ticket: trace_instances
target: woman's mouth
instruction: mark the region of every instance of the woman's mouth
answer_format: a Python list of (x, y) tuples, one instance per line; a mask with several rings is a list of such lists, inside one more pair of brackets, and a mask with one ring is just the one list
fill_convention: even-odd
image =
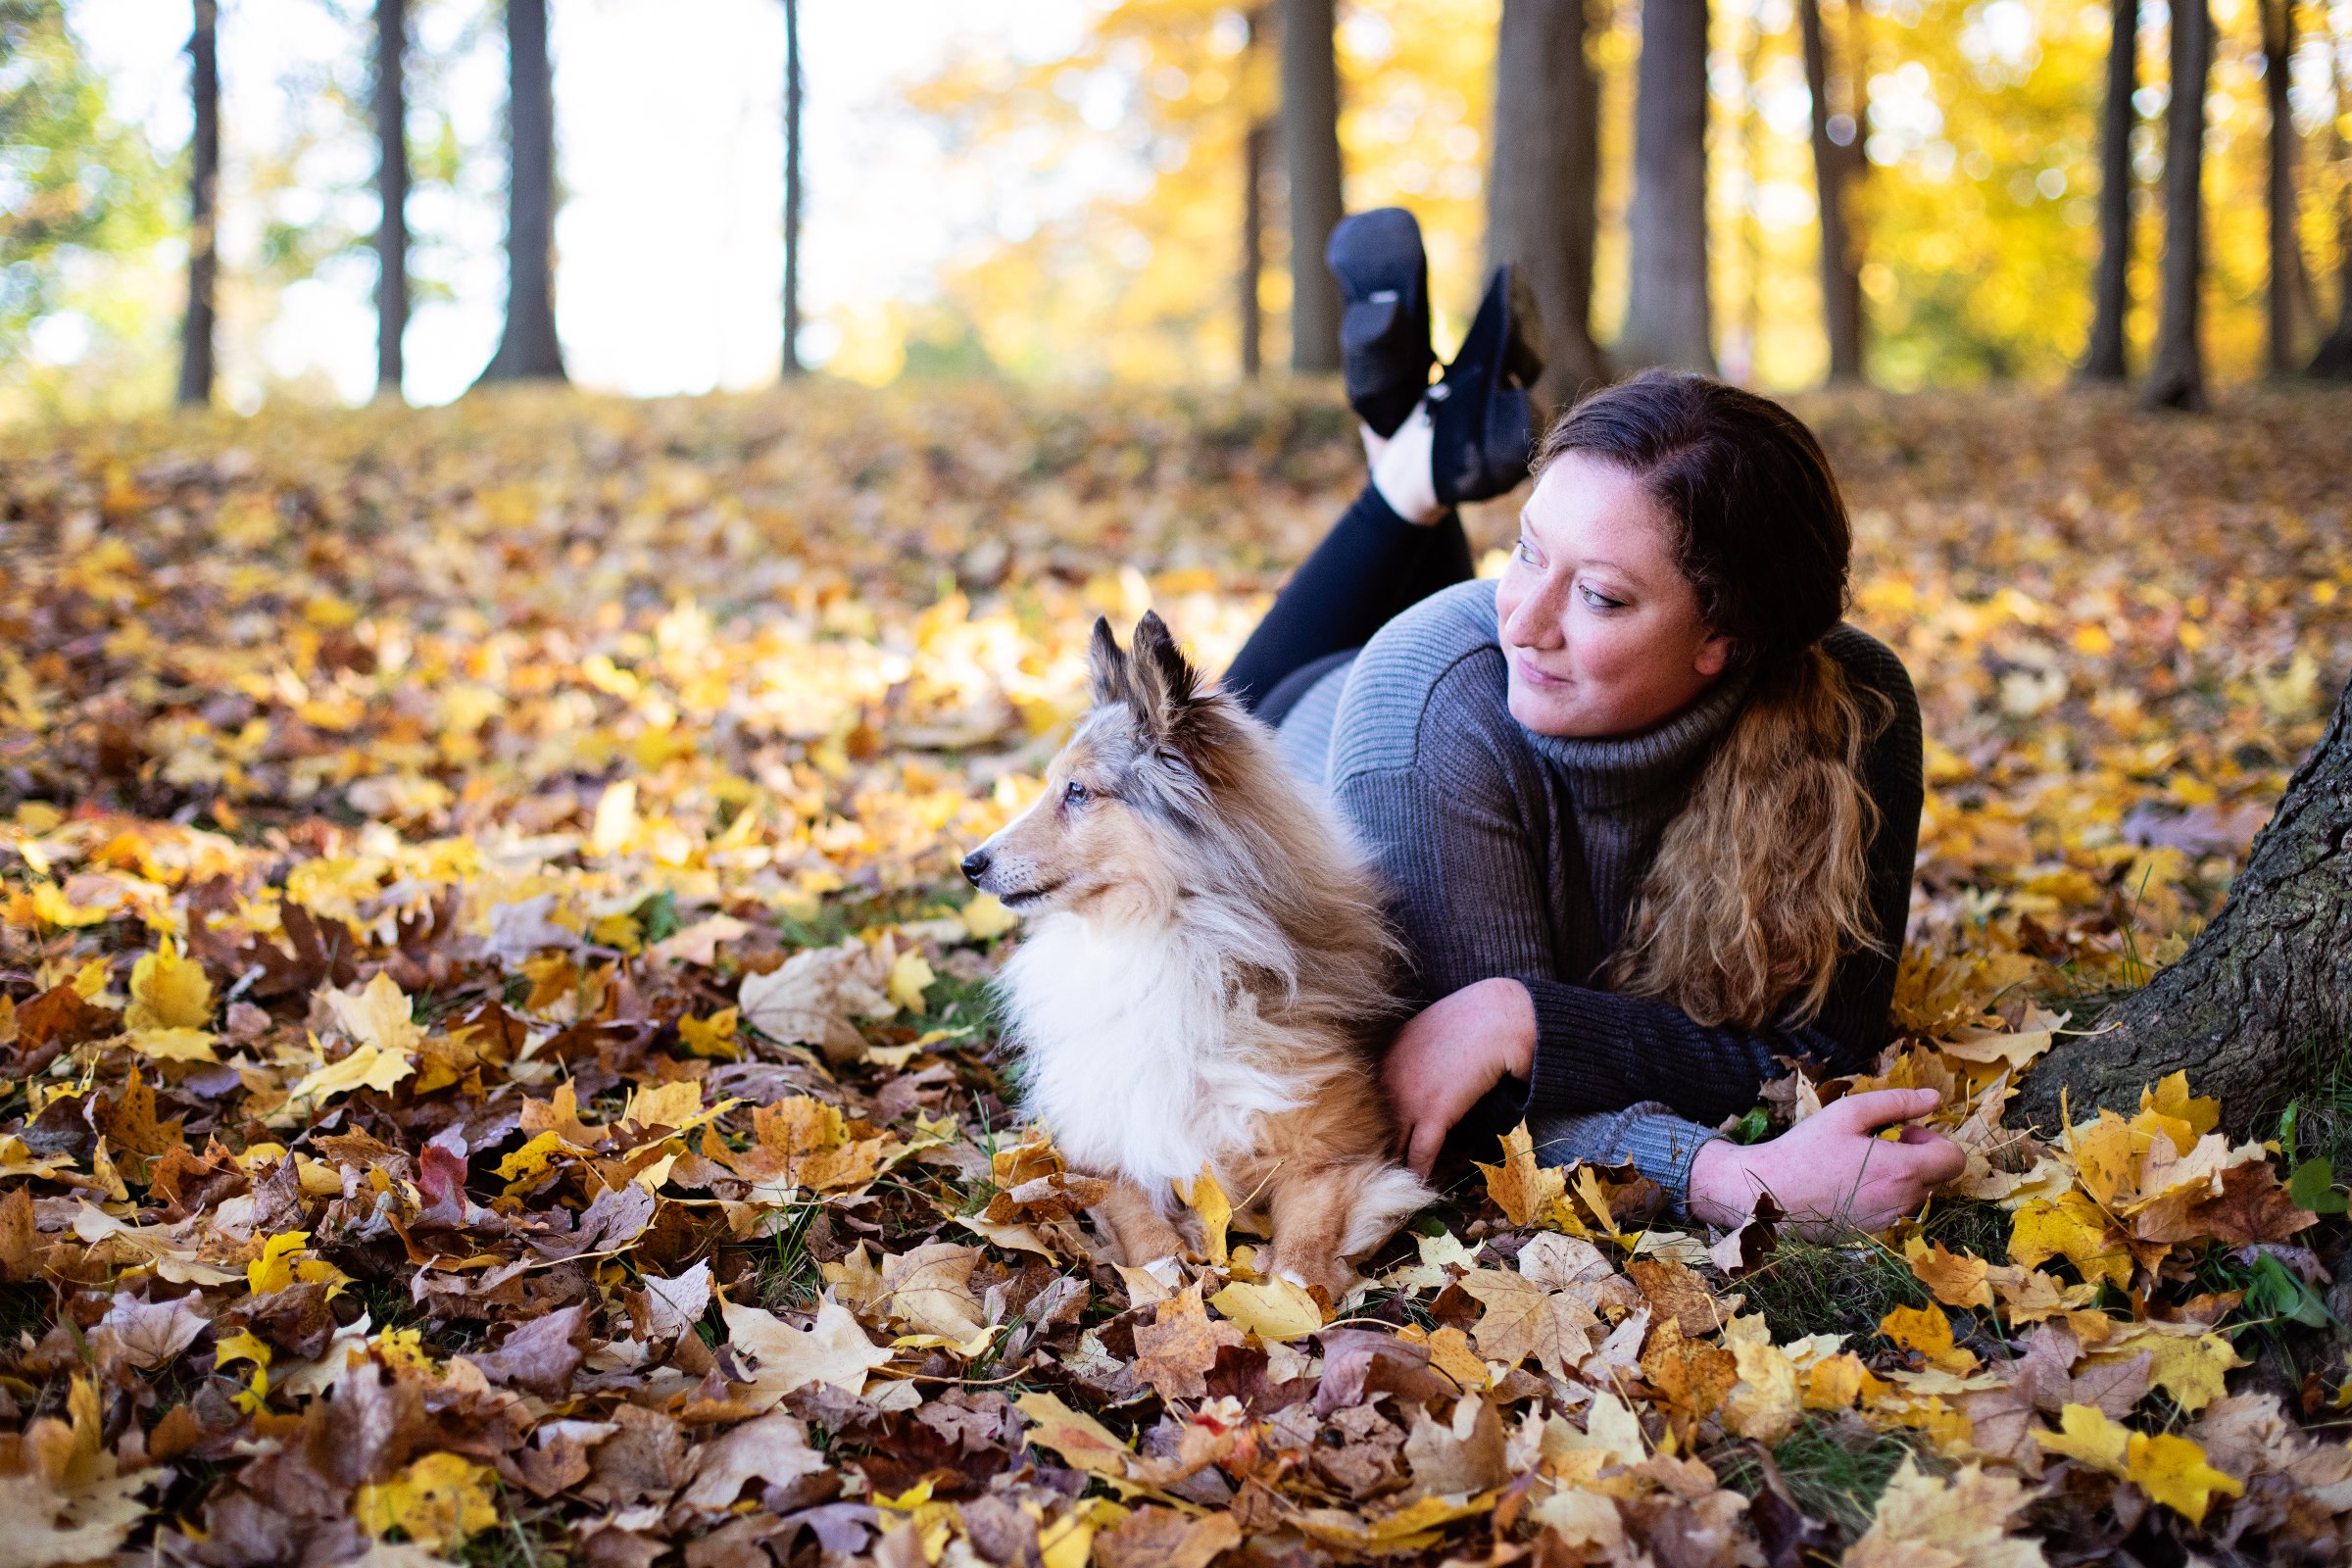
[(1514, 656), (1511, 662), (1513, 670), (1531, 687), (1542, 688), (1557, 688), (1567, 686), (1570, 682), (1566, 676), (1544, 671), (1524, 656)]

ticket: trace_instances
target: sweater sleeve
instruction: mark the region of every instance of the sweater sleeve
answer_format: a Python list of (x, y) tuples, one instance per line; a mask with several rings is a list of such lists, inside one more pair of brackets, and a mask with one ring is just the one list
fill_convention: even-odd
[(1884, 949), (1851, 952), (1838, 964), (1823, 1009), (1811, 1023), (1751, 1030), (1702, 1026), (1667, 1003), (1622, 996), (1549, 978), (1523, 977), (1534, 1002), (1539, 1037), (1526, 1106), (1530, 1118), (1611, 1110), (1643, 1101), (1664, 1101), (1683, 1114), (1712, 1123), (1752, 1103), (1764, 1079), (1778, 1075), (1777, 1056), (1812, 1058), (1838, 1072), (1858, 1070), (1883, 1047), (1907, 919), (1923, 795), (1921, 727), (1915, 695), (1899, 661), (1874, 639), (1841, 629), (1831, 646), (1854, 682), (1886, 700), (1890, 715), (1864, 755), (1864, 783), (1881, 816), (1869, 850), (1871, 907)]

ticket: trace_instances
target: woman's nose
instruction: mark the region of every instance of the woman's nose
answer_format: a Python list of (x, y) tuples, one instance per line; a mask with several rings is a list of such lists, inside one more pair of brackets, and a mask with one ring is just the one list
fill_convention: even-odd
[(1549, 582), (1535, 585), (1515, 606), (1503, 628), (1506, 640), (1516, 646), (1542, 648), (1558, 647), (1564, 640), (1559, 603), (1562, 597)]

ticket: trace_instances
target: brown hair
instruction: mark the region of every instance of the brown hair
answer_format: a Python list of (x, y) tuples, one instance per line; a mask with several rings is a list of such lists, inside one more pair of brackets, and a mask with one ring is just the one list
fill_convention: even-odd
[(1662, 836), (1608, 974), (1620, 992), (1669, 1001), (1702, 1025), (1808, 1022), (1819, 1013), (1840, 956), (1886, 942), (1868, 906), (1868, 849), (1880, 815), (1859, 775), (1863, 747), (1892, 713), (1884, 697), (1851, 684), (1821, 643), (1846, 608), (1851, 534), (1842, 499), (1819, 442), (1799, 419), (1772, 401), (1694, 373), (1653, 370), (1597, 393), (1564, 413), (1542, 440), (1532, 466), (1538, 472), (1565, 452), (1581, 452), (1633, 472), (1678, 524), (1672, 550), (1710, 629), (1731, 639), (1734, 663), (1753, 670), (1751, 692)]

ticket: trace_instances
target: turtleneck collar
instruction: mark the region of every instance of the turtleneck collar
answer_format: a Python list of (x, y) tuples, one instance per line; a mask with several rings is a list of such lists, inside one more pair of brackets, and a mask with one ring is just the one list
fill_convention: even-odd
[(1661, 813), (1675, 808), (1682, 787), (1729, 726), (1752, 685), (1753, 667), (1744, 665), (1724, 673), (1688, 707), (1646, 730), (1628, 735), (1592, 738), (1547, 736), (1520, 727), (1537, 753), (1563, 774), (1580, 812), (1621, 813), (1638, 805), (1654, 805)]

